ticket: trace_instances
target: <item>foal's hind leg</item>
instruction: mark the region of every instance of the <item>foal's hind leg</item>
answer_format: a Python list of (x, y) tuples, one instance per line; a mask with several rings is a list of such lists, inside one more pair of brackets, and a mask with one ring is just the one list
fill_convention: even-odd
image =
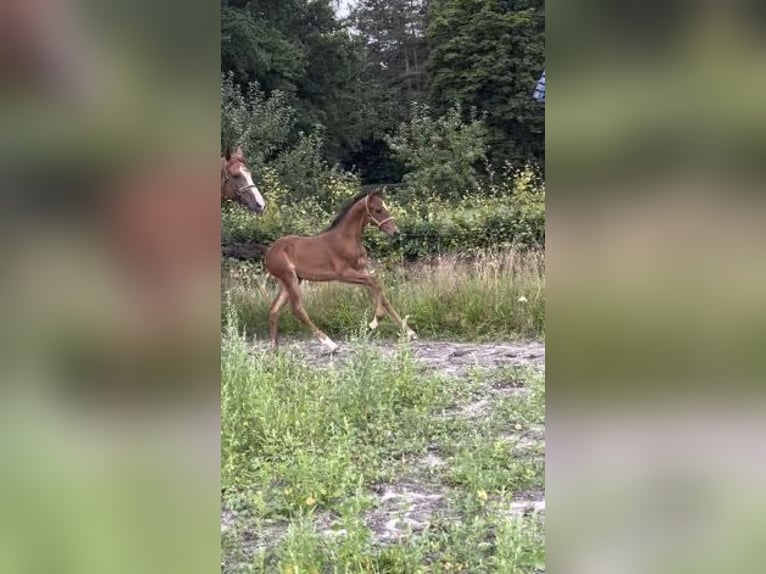
[(278, 346), (278, 324), (280, 311), (288, 300), (288, 294), (286, 288), (280, 283), (280, 289), (269, 310), (269, 330), (272, 347), (275, 350)]
[(291, 305), (292, 310), (296, 317), (304, 323), (312, 332), (319, 341), (328, 348), (330, 352), (334, 352), (339, 348), (338, 344), (333, 341), (311, 321), (302, 304), (298, 276), (294, 276), (289, 280), (285, 284), (286, 289)]

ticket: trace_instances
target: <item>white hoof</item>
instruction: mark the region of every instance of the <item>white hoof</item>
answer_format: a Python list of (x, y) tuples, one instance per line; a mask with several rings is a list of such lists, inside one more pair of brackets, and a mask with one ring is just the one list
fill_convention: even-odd
[(370, 331), (371, 330), (375, 330), (378, 326), (378, 320), (376, 316), (369, 324)]
[(324, 337), (321, 341), (323, 345), (327, 348), (329, 353), (333, 353), (335, 352), (339, 349), (339, 345), (333, 341), (328, 337)]
[(403, 318), (401, 325), (407, 339), (410, 340), (416, 340), (417, 336), (413, 330), (407, 325), (409, 317), (409, 314)]

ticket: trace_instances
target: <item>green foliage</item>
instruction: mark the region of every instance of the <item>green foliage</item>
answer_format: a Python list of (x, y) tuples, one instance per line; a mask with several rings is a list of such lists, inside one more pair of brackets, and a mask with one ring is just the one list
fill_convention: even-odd
[(251, 83), (244, 90), (234, 82), (234, 74), (230, 72), (222, 75), (221, 82), (221, 147), (241, 145), (251, 166), (256, 172), (263, 168), (271, 158), (284, 150), (287, 145), (295, 119), (295, 111), (287, 102), (286, 94), (277, 90), (267, 96), (255, 82)]
[[(545, 190), (532, 170), (528, 168), (520, 171), (507, 170), (493, 181), (481, 184), (478, 190), (456, 201), (425, 195), (407, 189), (388, 192), (388, 202), (402, 234), (393, 240), (373, 228), (365, 231), (364, 240), (370, 257), (385, 261), (419, 260), (447, 253), (470, 253), (493, 249), (542, 249), (545, 241)], [(258, 219), (238, 207), (226, 205), (222, 211), (222, 242), (226, 244), (248, 242), (269, 244), (286, 234), (314, 234), (323, 231), (331, 222), (335, 210), (348, 198), (358, 192), (358, 182), (339, 173), (331, 174), (321, 180), (316, 193), (298, 201), (293, 200), (293, 195), (281, 182), (275, 171), (267, 170), (261, 175), (262, 189), (270, 208)]]
[[(287, 203), (287, 195), (277, 195), (282, 190), (290, 190), (290, 200), (307, 201), (312, 199), (330, 206), (335, 199), (324, 192), (335, 178), (354, 179), (349, 176), (342, 176), (338, 170), (329, 166), (323, 158), (323, 137), (319, 131), (311, 134), (298, 133), (296, 137), (291, 137), (295, 123), (295, 113), (282, 92), (276, 91), (267, 96), (255, 82), (243, 90), (234, 81), (230, 72), (222, 77), (221, 88), (222, 99), (221, 130), (222, 147), (240, 145), (244, 150), (259, 185), (273, 194), (267, 200), (271, 206), (273, 199), (281, 200)], [(275, 185), (274, 178), (275, 174), (279, 183)]]
[(456, 103), (486, 112), (492, 163), (498, 164), (509, 161), (518, 167), (527, 162), (544, 165), (544, 109), (530, 97), (543, 67), (545, 21), (543, 0), (523, 0), (511, 3), (503, 0), (431, 0), (427, 35), (429, 51), (430, 100), (437, 109), (444, 110)]
[(411, 118), (400, 126), (396, 135), (387, 139), (391, 148), (397, 156), (409, 169), (403, 180), (418, 194), (457, 199), (479, 190), (479, 184), (476, 167), (479, 161), (486, 159), (485, 129), (482, 122), (472, 110), (464, 122), (461, 107), (455, 106), (439, 117), (434, 117), (428, 106), (415, 103), (411, 106)]
[(277, 157), (273, 164), (280, 181), (290, 190), (290, 197), (295, 201), (304, 201), (312, 197), (320, 203), (328, 199), (323, 192), (336, 170), (330, 167), (323, 158), (322, 150), (323, 140), (321, 133), (305, 134), (300, 131), (296, 144)]

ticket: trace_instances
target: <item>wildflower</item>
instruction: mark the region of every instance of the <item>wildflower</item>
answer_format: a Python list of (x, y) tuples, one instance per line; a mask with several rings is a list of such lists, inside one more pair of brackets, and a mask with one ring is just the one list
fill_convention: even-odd
[(316, 500), (311, 496), (308, 496), (305, 500), (305, 504), (308, 506), (312, 506), (316, 504)]
[(519, 303), (526, 303), (528, 301), (526, 297), (522, 295), (522, 296), (519, 297), (518, 300)]
[(486, 491), (482, 489), (480, 489), (476, 491), (477, 498), (483, 502), (487, 501), (488, 496)]

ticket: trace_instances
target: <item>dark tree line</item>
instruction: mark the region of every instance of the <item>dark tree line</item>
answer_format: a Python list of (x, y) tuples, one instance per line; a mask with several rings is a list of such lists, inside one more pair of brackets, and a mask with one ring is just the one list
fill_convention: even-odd
[(359, 0), (345, 21), (337, 19), (333, 0), (222, 0), (221, 29), (221, 72), (232, 72), (235, 81), (244, 88), (253, 81), (266, 93), (283, 92), (295, 112), (294, 139), (302, 132), (321, 135), (325, 160), (359, 172), (364, 182), (400, 181), (405, 169), (386, 142), (413, 110), (412, 102), (428, 104), (435, 113), (445, 113), (456, 103), (468, 114), (473, 107), (485, 119), (489, 160), (497, 165), (507, 161), (519, 166), (529, 161), (541, 167), (544, 160), (544, 109), (530, 97), (544, 64), (544, 0)]

